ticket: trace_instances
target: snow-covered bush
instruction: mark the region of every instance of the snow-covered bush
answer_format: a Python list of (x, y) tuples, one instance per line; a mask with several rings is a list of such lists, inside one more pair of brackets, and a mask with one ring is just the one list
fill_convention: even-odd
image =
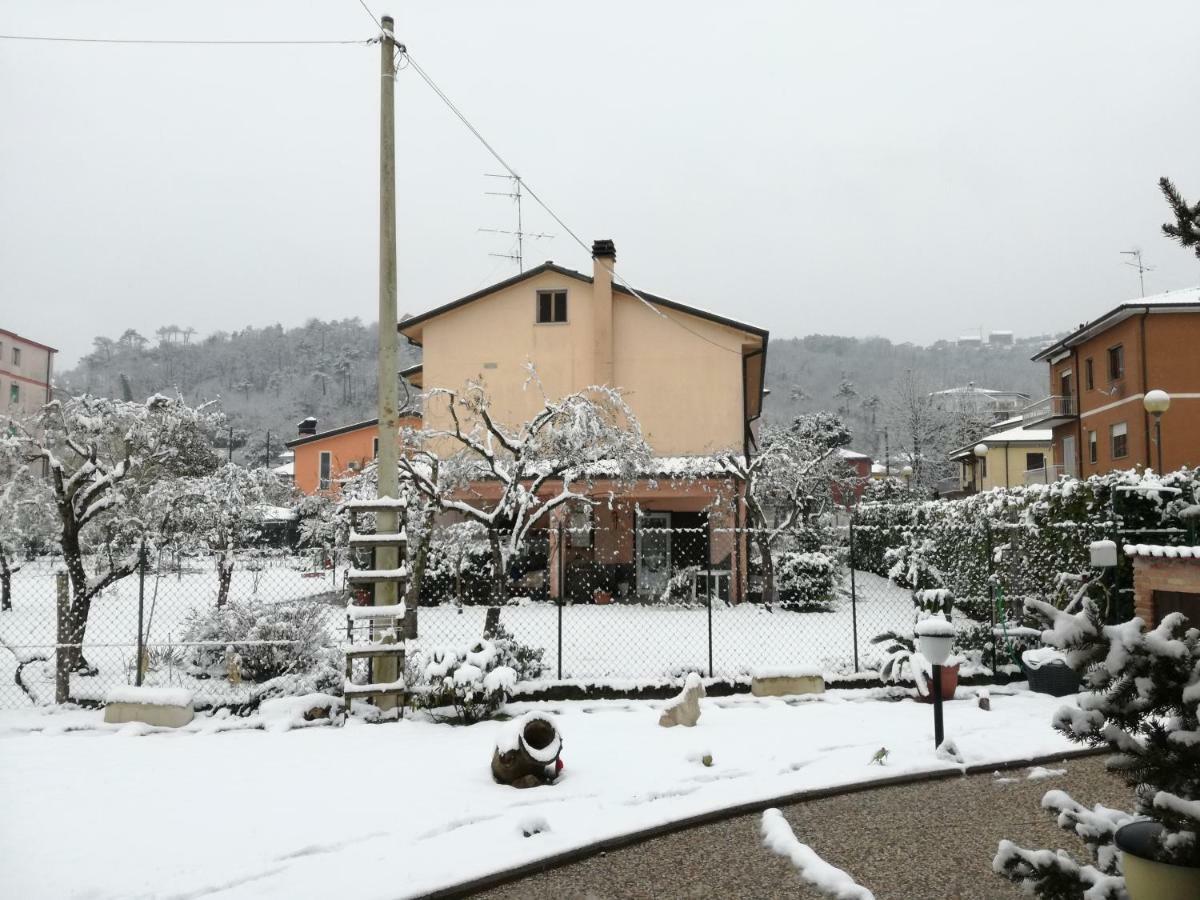
[(1030, 609), (1044, 621), (1043, 642), (1061, 651), (1089, 691), (1074, 705), (1059, 708), (1051, 724), (1071, 740), (1094, 747), (1106, 747), (1112, 752), (1105, 764), (1134, 791), (1135, 811), (1131, 814), (1096, 806), (1090, 811), (1059, 790), (1044, 796), (1041, 806), (1058, 813), (1058, 826), (1083, 838), (1092, 861), (1081, 865), (1063, 851), (1029, 850), (1003, 840), (993, 861), (995, 871), (1046, 900), (1068, 897), (1124, 898), (1125, 894), (1120, 857), (1113, 845), (1115, 830), (1135, 815), (1153, 820), (1163, 827), (1157, 839), (1158, 861), (1200, 868), (1200, 633), (1179, 613), (1169, 613), (1155, 629), (1146, 632), (1140, 619), (1107, 626), (1092, 600), (1083, 600), (1078, 611), (1061, 610), (1049, 603), (1031, 601)]
[[(237, 654), (236, 664), (242, 680), (262, 683), (282, 676), (334, 672), (333, 684), (341, 684), (336, 676), (341, 659), (324, 624), (327, 608), (311, 601), (268, 603), (253, 601), (230, 601), (220, 607), (193, 611), (186, 623), (182, 642), (196, 644), (187, 649), (187, 666), (194, 675), (227, 678), (232, 654)], [(334, 685), (323, 683), (313, 686), (312, 690), (326, 690)]]
[(419, 695), (421, 705), (429, 708), (454, 707), (458, 722), (469, 724), (491, 717), (507, 699), (518, 681), (516, 671), (509, 666), (500, 664), (501, 650), (495, 641), (485, 639), (465, 648), (443, 647), (432, 650), (423, 671), (426, 687)]
[(779, 598), (784, 608), (800, 611), (828, 611), (832, 609), (835, 599), (838, 566), (834, 557), (822, 552), (788, 552), (780, 555), (777, 570)]
[[(1085, 572), (1089, 567), (1088, 545), (1094, 540), (1111, 539), (1121, 529), (1135, 529), (1161, 543), (1197, 543), (1200, 524), (1200, 471), (1186, 468), (1163, 476), (1132, 471), (1107, 473), (1083, 480), (1063, 479), (1053, 483), (992, 490), (951, 501), (903, 502), (862, 502), (856, 511), (854, 530), (854, 564), (857, 568), (892, 577), (912, 588), (943, 586), (953, 591), (959, 611), (977, 621), (989, 621), (994, 597), (1003, 597), (1016, 626), (1025, 598), (1048, 600), (1054, 593), (1058, 572)], [(1122, 560), (1112, 593), (1118, 619), (1131, 615), (1132, 567)], [(927, 583), (935, 573), (941, 578), (937, 585)]]

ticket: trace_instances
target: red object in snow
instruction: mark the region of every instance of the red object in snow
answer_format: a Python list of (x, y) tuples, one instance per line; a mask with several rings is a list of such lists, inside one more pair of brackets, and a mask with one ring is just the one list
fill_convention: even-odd
[(556, 765), (556, 774), (564, 769), (564, 764), (560, 757), (555, 761)]

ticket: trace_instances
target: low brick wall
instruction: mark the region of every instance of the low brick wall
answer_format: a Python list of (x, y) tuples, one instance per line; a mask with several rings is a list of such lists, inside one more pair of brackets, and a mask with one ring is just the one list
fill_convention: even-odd
[(1158, 625), (1158, 612), (1155, 608), (1154, 591), (1164, 591), (1200, 594), (1200, 558), (1136, 556), (1133, 560), (1134, 572), (1135, 614), (1151, 627)]

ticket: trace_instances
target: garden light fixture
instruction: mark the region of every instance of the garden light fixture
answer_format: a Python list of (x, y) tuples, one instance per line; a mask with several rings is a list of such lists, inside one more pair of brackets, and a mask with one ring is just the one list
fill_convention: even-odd
[(941, 746), (944, 738), (943, 715), (942, 668), (949, 659), (955, 636), (953, 624), (940, 613), (929, 617), (917, 623), (915, 631), (919, 651), (931, 665), (932, 692), (934, 711), (935, 749)]
[(983, 468), (989, 449), (987, 443), (979, 442), (973, 449), (973, 453), (977, 460), (975, 468), (977, 475), (978, 485), (977, 490), (982, 492), (983, 480)]
[(1155, 432), (1155, 443), (1157, 447), (1157, 470), (1159, 475), (1163, 475), (1163, 463), (1161, 433), (1161, 416), (1170, 408), (1171, 398), (1167, 392), (1160, 389), (1154, 389), (1147, 392), (1143, 399), (1144, 408), (1154, 416)]

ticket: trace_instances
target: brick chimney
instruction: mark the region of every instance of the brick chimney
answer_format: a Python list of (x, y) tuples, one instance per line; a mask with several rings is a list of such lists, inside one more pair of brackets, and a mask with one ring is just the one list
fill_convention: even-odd
[(316, 434), (318, 421), (315, 417), (310, 416), (298, 423), (298, 437), (304, 437), (311, 436)]
[(593, 382), (598, 385), (610, 385), (614, 384), (613, 303), (612, 273), (615, 269), (616, 253), (614, 242), (610, 238), (593, 241), (593, 359)]

